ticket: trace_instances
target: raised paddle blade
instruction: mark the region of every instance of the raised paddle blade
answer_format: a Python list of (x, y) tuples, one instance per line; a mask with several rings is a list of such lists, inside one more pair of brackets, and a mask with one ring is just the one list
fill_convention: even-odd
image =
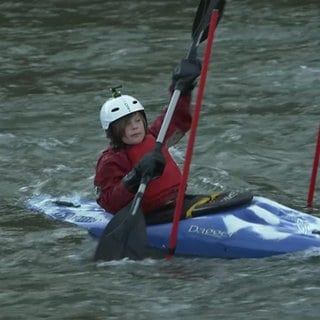
[(208, 36), (209, 25), (210, 23), (211, 14), (213, 10), (218, 10), (218, 22), (219, 22), (223, 14), (224, 7), (226, 2), (225, 0), (201, 0), (198, 6), (195, 18), (193, 23), (192, 30), (192, 39), (193, 41), (187, 57), (190, 59), (195, 59), (197, 55), (197, 49), (200, 43), (206, 40)]
[(192, 30), (192, 36), (193, 40), (197, 41), (200, 43), (206, 40), (208, 36), (210, 17), (213, 10), (218, 10), (219, 12), (218, 23), (223, 15), (224, 8), (226, 1), (224, 0), (201, 0), (197, 9), (196, 15), (193, 23)]
[(106, 227), (101, 237), (95, 253), (94, 260), (105, 260), (103, 261), (119, 260), (126, 257), (132, 260), (140, 260), (144, 258), (146, 249), (147, 239), (145, 220), (143, 214), (139, 208), (134, 215), (131, 214), (132, 206), (132, 202), (130, 204), (118, 212), (110, 221)]
[(211, 0), (201, 0), (198, 6), (196, 14), (194, 20), (192, 28), (192, 37), (194, 37), (198, 30), (203, 18), (205, 15), (208, 9), (209, 3), (210, 5)]

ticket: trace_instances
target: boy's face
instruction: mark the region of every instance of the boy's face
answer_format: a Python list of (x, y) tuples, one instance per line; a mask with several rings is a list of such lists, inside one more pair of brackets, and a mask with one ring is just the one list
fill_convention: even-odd
[(122, 141), (126, 144), (130, 145), (134, 145), (139, 143), (142, 142), (145, 136), (145, 131), (144, 120), (143, 115), (139, 112), (138, 112), (134, 114), (127, 120), (125, 128), (123, 138), (122, 136)]

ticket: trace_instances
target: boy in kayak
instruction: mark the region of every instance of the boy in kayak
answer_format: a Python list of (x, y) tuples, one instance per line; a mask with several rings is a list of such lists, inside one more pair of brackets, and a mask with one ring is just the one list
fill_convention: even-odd
[(141, 203), (142, 211), (146, 216), (175, 203), (181, 179), (181, 171), (169, 153), (168, 148), (178, 142), (186, 132), (190, 129), (192, 118), (190, 111), (191, 94), (201, 70), (201, 63), (197, 60), (189, 60), (183, 59), (174, 71), (170, 88), (171, 95), (177, 83), (182, 90), (166, 135), (161, 152), (154, 151), (155, 142), (165, 115), (166, 109), (148, 127), (144, 108), (140, 102), (132, 96), (121, 95), (117, 88), (113, 89), (113, 97), (104, 103), (100, 112), (100, 121), (111, 143), (98, 159), (94, 181), (97, 197), (97, 203), (108, 212), (115, 214), (129, 203), (134, 197), (139, 187), (143, 176), (147, 175), (152, 179), (148, 184)]

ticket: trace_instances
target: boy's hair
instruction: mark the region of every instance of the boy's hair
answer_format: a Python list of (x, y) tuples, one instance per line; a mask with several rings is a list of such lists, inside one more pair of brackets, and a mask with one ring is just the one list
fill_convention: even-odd
[(139, 111), (130, 114), (115, 121), (110, 124), (109, 129), (105, 131), (108, 139), (109, 137), (113, 150), (117, 151), (120, 149), (125, 147), (126, 145), (122, 140), (122, 138), (125, 132), (125, 128), (128, 123), (132, 117), (138, 113), (140, 113), (142, 116), (144, 122), (145, 132), (147, 132), (147, 122), (146, 117), (144, 111)]

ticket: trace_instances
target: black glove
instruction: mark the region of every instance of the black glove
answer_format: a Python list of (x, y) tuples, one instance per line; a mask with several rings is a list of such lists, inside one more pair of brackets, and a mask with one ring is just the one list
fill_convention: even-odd
[(200, 76), (202, 65), (201, 67), (201, 63), (199, 59), (193, 60), (183, 59), (177, 66), (174, 71), (172, 77), (172, 84), (174, 87), (174, 89), (178, 89), (180, 90), (182, 95), (185, 95), (189, 93), (195, 87), (197, 78)]
[(155, 179), (161, 176), (164, 170), (166, 162), (164, 157), (161, 151), (154, 151), (144, 155), (142, 159), (138, 163), (122, 180), (125, 185), (133, 192), (137, 191), (141, 182), (142, 177), (147, 177), (151, 180)]

